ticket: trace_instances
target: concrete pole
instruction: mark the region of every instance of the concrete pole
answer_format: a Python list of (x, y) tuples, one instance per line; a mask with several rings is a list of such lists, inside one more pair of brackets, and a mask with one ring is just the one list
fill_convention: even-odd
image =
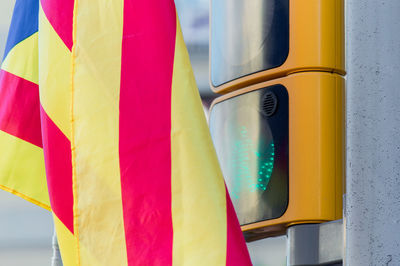
[(345, 212), (345, 265), (400, 265), (400, 0), (346, 0), (346, 32), (347, 86), (347, 185)]

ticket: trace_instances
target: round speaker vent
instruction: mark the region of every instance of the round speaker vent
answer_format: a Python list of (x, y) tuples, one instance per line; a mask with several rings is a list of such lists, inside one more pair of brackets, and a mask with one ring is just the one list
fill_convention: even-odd
[(273, 115), (275, 113), (277, 106), (278, 103), (276, 95), (273, 92), (269, 91), (268, 91), (263, 97), (261, 105), (262, 105), (261, 107), (263, 114), (269, 117)]

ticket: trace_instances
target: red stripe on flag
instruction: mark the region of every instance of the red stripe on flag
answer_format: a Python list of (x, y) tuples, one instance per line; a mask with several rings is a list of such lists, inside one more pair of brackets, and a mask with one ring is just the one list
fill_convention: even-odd
[(139, 1), (125, 0), (122, 52), (122, 65), (120, 97), (120, 158), (122, 197), (128, 260), (129, 265), (172, 265), (172, 257), (173, 229), (172, 224), (171, 199), (171, 89), (175, 47), (176, 25), (176, 18), (174, 2), (170, 0), (152, 1)]
[(71, 152), (71, 145), (69, 140), (48, 116), (42, 106), (40, 110), (42, 124), (42, 128), (44, 152), (46, 171), (47, 181), (51, 205), (52, 209), (56, 215), (62, 222), (72, 233), (74, 232), (73, 223), (73, 198), (72, 175)]
[(63, 41), (69, 50), (72, 50), (73, 42), (72, 27), (73, 29), (73, 18), (74, 0), (41, 0), (41, 5), (44, 12), (47, 18), (52, 26), (59, 36)]
[(37, 84), (31, 82), (3, 70), (0, 70), (0, 130), (12, 135), (37, 146), (42, 148), (42, 143), (40, 117), (39, 89)]
[(241, 266), (252, 265), (251, 261), (244, 238), (243, 234), (240, 228), (240, 225), (235, 212), (234, 208), (227, 190), (226, 191), (226, 195), (227, 217), (227, 245), (226, 266)]

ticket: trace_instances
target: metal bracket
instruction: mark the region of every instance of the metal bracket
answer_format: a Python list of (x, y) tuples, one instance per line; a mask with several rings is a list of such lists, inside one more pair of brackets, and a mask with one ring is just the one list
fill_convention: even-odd
[(296, 225), (288, 228), (287, 234), (288, 240), (287, 260), (289, 266), (320, 265), (342, 265), (343, 259), (343, 239), (343, 220), (334, 221), (318, 224), (308, 224)]

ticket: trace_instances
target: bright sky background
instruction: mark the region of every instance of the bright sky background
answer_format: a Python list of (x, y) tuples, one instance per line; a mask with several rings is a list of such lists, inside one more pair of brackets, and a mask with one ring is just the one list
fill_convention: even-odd
[(15, 1), (16, 0), (1, 0), (0, 5), (0, 54), (1, 58), (0, 60), (2, 60), (3, 54), (8, 32), (8, 29), (11, 21), (12, 13)]

